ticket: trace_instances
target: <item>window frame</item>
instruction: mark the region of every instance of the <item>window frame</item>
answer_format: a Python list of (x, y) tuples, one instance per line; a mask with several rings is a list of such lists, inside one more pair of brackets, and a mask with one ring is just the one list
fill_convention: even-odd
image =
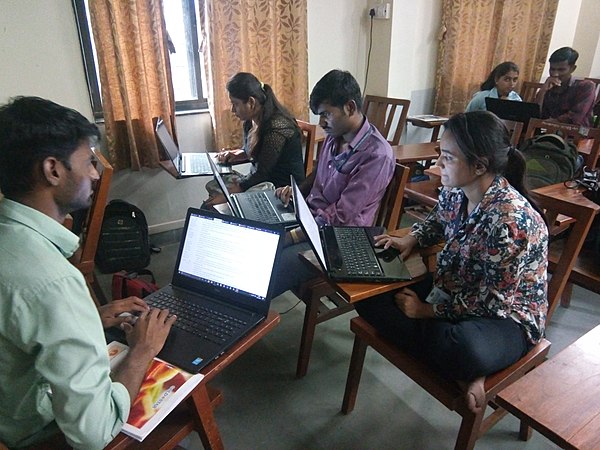
[[(90, 102), (95, 120), (100, 123), (104, 118), (99, 80), (92, 45), (91, 32), (87, 15), (85, 0), (72, 0), (73, 7), (79, 39)], [(202, 88), (202, 63), (200, 55), (196, 9), (196, 0), (182, 0), (182, 5), (184, 12), (184, 22), (186, 22), (186, 35), (190, 36), (191, 46), (185, 49), (192, 57), (192, 68), (193, 72), (190, 81), (194, 77), (199, 99), (175, 101), (176, 114), (208, 109), (208, 100)]]

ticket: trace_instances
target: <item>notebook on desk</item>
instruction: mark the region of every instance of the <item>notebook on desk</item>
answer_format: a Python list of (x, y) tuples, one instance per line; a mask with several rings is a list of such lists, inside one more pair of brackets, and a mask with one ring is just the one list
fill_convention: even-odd
[(384, 282), (407, 280), (413, 279), (398, 251), (391, 248), (384, 250), (374, 246), (373, 236), (382, 234), (383, 227), (353, 227), (331, 226), (319, 227), (313, 216), (294, 179), (291, 179), (296, 209), (296, 216), (323, 270), (331, 279), (339, 281)]
[(282, 226), (264, 224), (202, 210), (189, 208), (172, 279), (170, 284), (144, 298), (150, 306), (168, 310), (178, 317), (158, 357), (191, 373), (196, 373), (238, 341), (267, 316), (270, 307), (272, 274), (277, 261), (284, 231)]
[(494, 113), (501, 119), (519, 122), (523, 122), (524, 129), (527, 128), (530, 118), (536, 118), (540, 117), (540, 108), (537, 103), (523, 102), (518, 101), (486, 97), (485, 100), (487, 110)]
[[(155, 133), (166, 154), (173, 163), (178, 175), (177, 178), (197, 176), (209, 176), (213, 174), (212, 169), (208, 160), (216, 160), (217, 153), (182, 153), (169, 133), (166, 126), (160, 117), (156, 126)], [(217, 170), (221, 173), (232, 173), (231, 166), (216, 164)]]
[(215, 179), (223, 193), (233, 215), (248, 219), (266, 223), (282, 224), (287, 227), (291, 227), (297, 225), (293, 207), (291, 203), (286, 207), (276, 195), (274, 190), (254, 191), (231, 194), (228, 189), (226, 184), (219, 172), (216, 165), (213, 161), (209, 161), (212, 167)]

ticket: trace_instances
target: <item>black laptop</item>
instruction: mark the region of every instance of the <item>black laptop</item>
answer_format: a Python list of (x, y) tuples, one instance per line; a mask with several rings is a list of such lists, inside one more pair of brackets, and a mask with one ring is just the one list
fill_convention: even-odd
[(270, 307), (272, 274), (277, 261), (284, 231), (282, 226), (265, 224), (189, 207), (171, 284), (143, 298), (151, 307), (166, 308), (178, 317), (158, 357), (191, 373), (196, 373), (243, 337), (255, 326), (266, 318)]
[(275, 194), (275, 190), (270, 190), (243, 192), (232, 194), (229, 191), (225, 182), (221, 176), (216, 165), (213, 161), (209, 161), (213, 169), (213, 173), (216, 180), (225, 197), (233, 215), (244, 218), (258, 221), (266, 223), (281, 224), (287, 228), (297, 226), (297, 221), (291, 201), (286, 208), (283, 203)]
[[(197, 176), (211, 176), (213, 173), (209, 160), (216, 159), (217, 152), (209, 153), (197, 153), (181, 152), (168, 131), (163, 121), (159, 118), (156, 126), (155, 133), (158, 139), (165, 151), (167, 155), (173, 163), (178, 174), (177, 178), (181, 178)], [(221, 173), (232, 173), (231, 166), (216, 164), (217, 170)]]
[(319, 227), (313, 216), (294, 179), (291, 179), (297, 218), (312, 247), (315, 254), (324, 271), (331, 279), (341, 281), (382, 282), (408, 280), (412, 278), (398, 250), (391, 248), (385, 250), (375, 247), (373, 237), (383, 232), (382, 227), (355, 227), (329, 226)]
[(487, 97), (485, 99), (487, 110), (496, 114), (499, 118), (524, 123), (524, 129), (527, 128), (530, 118), (540, 118), (540, 106), (536, 103), (524, 102)]

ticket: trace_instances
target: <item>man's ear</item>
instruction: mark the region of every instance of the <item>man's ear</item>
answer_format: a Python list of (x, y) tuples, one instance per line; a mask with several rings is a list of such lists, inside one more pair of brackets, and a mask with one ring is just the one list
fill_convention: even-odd
[(357, 112), (357, 106), (355, 101), (354, 100), (350, 100), (344, 105), (344, 109), (347, 115), (350, 116), (351, 116)]
[(42, 177), (49, 185), (53, 186), (57, 186), (60, 182), (61, 174), (63, 173), (64, 169), (63, 165), (54, 157), (48, 157), (42, 161), (41, 165), (41, 169)]
[(578, 65), (574, 64), (570, 66), (570, 73), (572, 73), (576, 70), (577, 66)]

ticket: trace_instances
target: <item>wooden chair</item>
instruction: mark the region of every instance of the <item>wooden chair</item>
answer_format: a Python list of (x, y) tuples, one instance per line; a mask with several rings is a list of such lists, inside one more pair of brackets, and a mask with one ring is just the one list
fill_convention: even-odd
[(596, 167), (600, 154), (600, 129), (596, 128), (586, 128), (573, 124), (566, 124), (554, 122), (542, 119), (537, 119), (531, 118), (523, 139), (528, 139), (543, 132), (558, 134), (568, 140), (573, 140), (584, 160), (584, 163), (587, 167), (592, 169)]
[[(410, 100), (384, 97), (370, 95), (366, 95), (363, 104), (363, 112), (367, 117), (370, 123), (374, 125), (387, 140), (393, 145), (398, 145), (406, 124)], [(389, 136), (393, 125), (395, 125), (395, 131), (393, 131), (393, 137), (389, 141)]]
[(591, 78), (587, 77), (584, 79), (592, 81), (596, 84), (596, 98), (594, 104), (594, 109), (593, 113), (597, 116), (592, 126), (596, 128), (600, 127), (600, 78)]
[(304, 157), (304, 161), (305, 173), (307, 177), (312, 172), (316, 157), (315, 153), (317, 125), (308, 122), (297, 120), (298, 125), (302, 131), (303, 139), (305, 143)]
[[(345, 300), (329, 283), (320, 277), (305, 282), (295, 293), (306, 305), (304, 320), (300, 344), (296, 375), (300, 378), (306, 375), (316, 327), (320, 323), (329, 320), (353, 310), (353, 305)], [(384, 227), (388, 230), (393, 230), (397, 228), (399, 223), (405, 184), (408, 179), (410, 168), (396, 163), (394, 175), (387, 188), (381, 203), (375, 225)]]
[(501, 119), (507, 128), (510, 134), (511, 138), (511, 144), (517, 147), (520, 142), (524, 126), (523, 122)]
[(528, 81), (524, 81), (521, 87), (520, 96), (524, 102), (535, 102), (536, 96), (538, 91), (543, 85), (543, 83), (537, 82)]
[(83, 226), (80, 249), (70, 258), (71, 263), (75, 265), (84, 275), (92, 296), (97, 306), (99, 306), (106, 303), (106, 299), (99, 284), (96, 279), (94, 271), (95, 267), (95, 257), (97, 248), (110, 186), (113, 170), (111, 166), (101, 153), (96, 154), (97, 161), (96, 168), (100, 174), (100, 178), (97, 183), (94, 191), (92, 203)]
[[(494, 401), (496, 394), (501, 390), (544, 361), (550, 348), (550, 342), (544, 339), (522, 358), (511, 366), (487, 377), (485, 382), (486, 402), (494, 409), (493, 413), (484, 420), (485, 410), (475, 413), (468, 409), (464, 400), (464, 392), (455, 381), (443, 377), (422, 361), (408, 354), (378, 334), (376, 330), (359, 316), (351, 320), (351, 331), (356, 333), (342, 408), (344, 414), (350, 413), (354, 408), (367, 347), (369, 346), (379, 353), (448, 408), (455, 411), (463, 417), (454, 449), (473, 449), (477, 439), (506, 414), (505, 410), (498, 408)], [(548, 316), (549, 321), (567, 281), (571, 269), (592, 221), (594, 210), (587, 205), (582, 205), (556, 195), (550, 190), (546, 193), (534, 194), (541, 205), (550, 215), (550, 223), (554, 223), (552, 218), (561, 213), (577, 219), (573, 229), (568, 238), (548, 287), (548, 300), (550, 306)], [(530, 437), (530, 429), (522, 424), (520, 431), (520, 437), (525, 440)]]

